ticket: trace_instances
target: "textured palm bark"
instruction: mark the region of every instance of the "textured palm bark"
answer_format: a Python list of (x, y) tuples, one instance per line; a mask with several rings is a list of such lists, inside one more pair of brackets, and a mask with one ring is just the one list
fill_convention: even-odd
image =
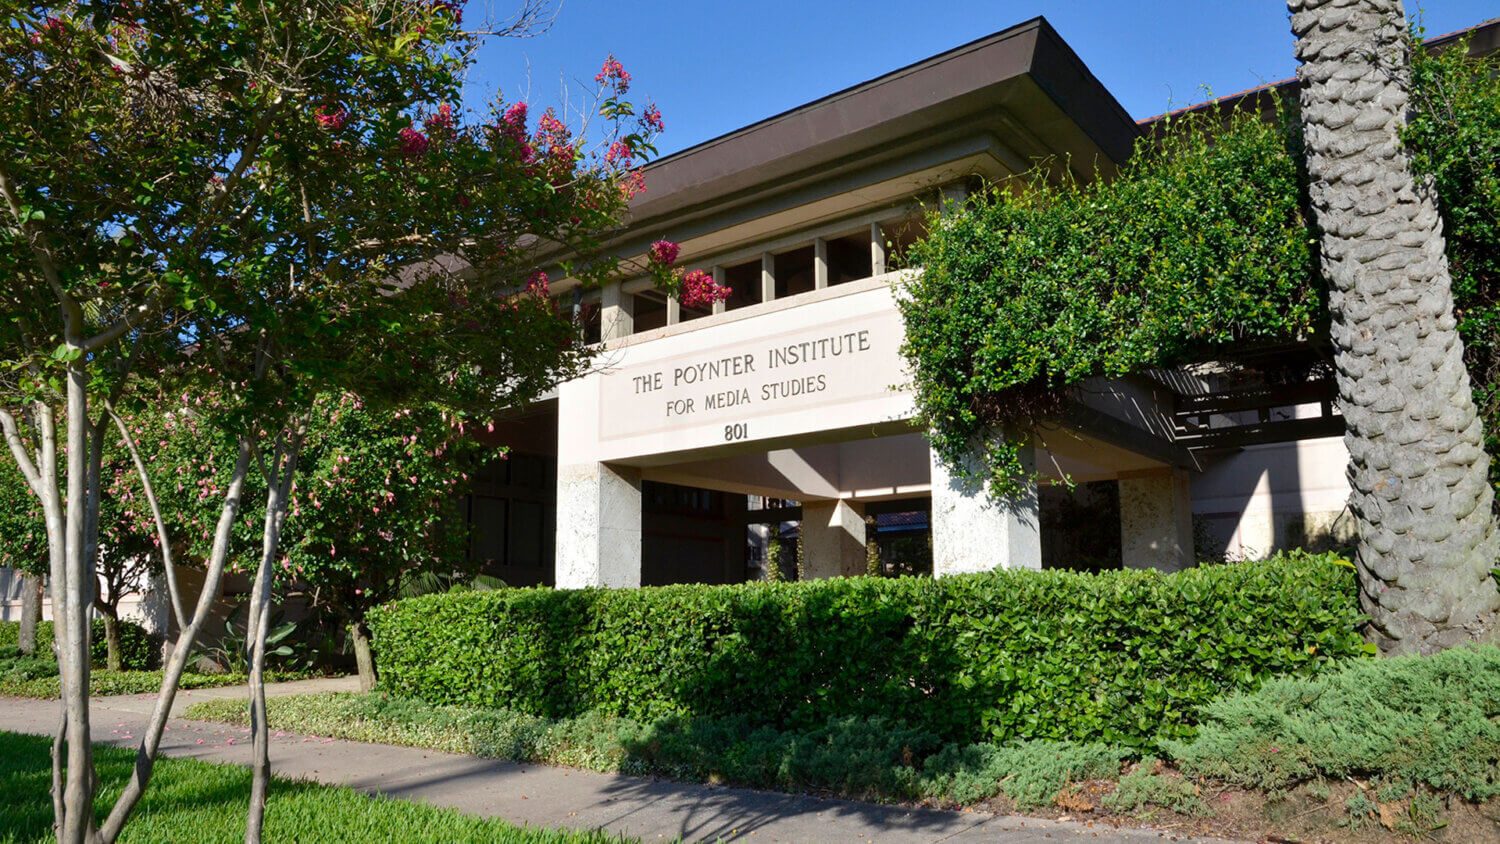
[(1321, 266), (1328, 281), (1338, 387), (1350, 456), (1351, 507), (1358, 523), (1361, 604), (1372, 619), (1371, 637), (1386, 653), (1430, 653), (1469, 640), (1493, 639), (1500, 596), (1488, 574), (1498, 553), (1482, 426), (1474, 404), (1455, 319), (1442, 227), (1430, 184), (1416, 178), (1398, 138), (1407, 118), (1408, 84), (1406, 23), (1400, 0), (1288, 0), (1302, 82), (1301, 111), (1305, 128), (1311, 204), (1321, 231)]

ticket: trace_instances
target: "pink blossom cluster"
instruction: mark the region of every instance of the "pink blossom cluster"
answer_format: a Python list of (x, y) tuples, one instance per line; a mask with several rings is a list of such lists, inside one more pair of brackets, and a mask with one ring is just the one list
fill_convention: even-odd
[(517, 159), (524, 163), (530, 163), (534, 156), (534, 148), (528, 138), (527, 126), (528, 106), (526, 102), (516, 102), (508, 107), (494, 129), (500, 137), (508, 139), (516, 147)]
[(631, 81), (631, 76), (611, 53), (604, 63), (600, 72), (595, 78), (596, 83), (613, 85), (617, 94), (622, 95), (627, 92)]
[(684, 305), (693, 308), (709, 307), (716, 302), (726, 300), (732, 293), (732, 288), (718, 285), (711, 274), (701, 270), (693, 270), (682, 276), (682, 287), (681, 300)]
[(627, 202), (646, 190), (644, 175), (638, 170), (632, 170), (622, 177), (619, 188), (622, 199)]
[(430, 143), (428, 137), (409, 125), (398, 132), (398, 148), (401, 154), (409, 157), (422, 155), (428, 150)]
[(530, 278), (527, 285), (528, 292), (540, 298), (546, 299), (550, 297), (549, 280), (547, 273), (540, 271), (536, 271)]
[(643, 112), (641, 116), (641, 122), (648, 129), (654, 132), (659, 133), (664, 131), (664, 124), (662, 120), (660, 111), (654, 103), (648, 105)]
[(554, 110), (549, 106), (540, 118), (536, 134), (536, 142), (554, 145), (566, 143), (571, 135), (565, 124), (557, 117)]
[(609, 164), (625, 168), (633, 166), (634, 160), (633, 153), (628, 145), (620, 141), (613, 141), (605, 157), (605, 161)]
[(441, 135), (451, 132), (456, 125), (451, 104), (444, 103), (439, 106), (438, 111), (424, 119), (424, 127), (429, 135)]
[(659, 240), (652, 243), (649, 250), (648, 258), (651, 263), (666, 267), (672, 266), (676, 261), (680, 251), (680, 244), (665, 240)]
[(321, 108), (316, 111), (315, 118), (318, 124), (323, 128), (331, 130), (341, 129), (346, 125), (348, 114), (344, 108), (340, 107), (331, 112)]

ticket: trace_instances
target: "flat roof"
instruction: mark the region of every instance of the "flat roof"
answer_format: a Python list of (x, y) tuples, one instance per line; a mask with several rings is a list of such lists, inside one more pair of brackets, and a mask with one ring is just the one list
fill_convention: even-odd
[(899, 137), (943, 129), (957, 117), (981, 113), (1023, 78), (1029, 78), (1066, 116), (1073, 134), (1079, 132), (1116, 165), (1127, 159), (1141, 131), (1126, 112), (1042, 16), (1024, 22), (661, 158), (643, 168), (647, 189), (631, 202), (632, 227), (665, 219), (683, 208), (698, 206), (865, 151), (875, 150)]

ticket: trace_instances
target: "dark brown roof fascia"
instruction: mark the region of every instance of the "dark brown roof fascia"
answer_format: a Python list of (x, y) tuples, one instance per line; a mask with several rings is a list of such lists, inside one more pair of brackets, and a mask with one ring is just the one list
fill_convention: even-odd
[(877, 149), (885, 138), (923, 129), (919, 123), (941, 112), (937, 105), (980, 94), (1027, 74), (1116, 162), (1125, 160), (1139, 131), (1126, 113), (1043, 18), (1036, 18), (798, 107), (660, 159), (644, 169), (647, 191), (632, 202), (631, 215), (637, 221), (661, 219), (689, 205), (700, 205), (864, 149)]

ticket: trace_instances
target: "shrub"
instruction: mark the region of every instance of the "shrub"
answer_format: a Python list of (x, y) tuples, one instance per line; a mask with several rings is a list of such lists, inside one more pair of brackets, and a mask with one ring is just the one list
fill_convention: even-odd
[[(155, 667), (159, 656), (159, 640), (138, 624), (123, 619), (119, 621), (121, 642), (121, 664), (123, 670), (147, 670)], [(104, 667), (107, 662), (107, 647), (103, 620), (96, 618), (92, 620), (91, 645), (92, 661), (95, 667)], [(37, 641), (37, 654), (51, 655), (54, 636), (52, 621), (43, 621), (38, 624)], [(19, 622), (0, 622), (0, 650), (12, 650), (17, 647), (19, 634)]]
[(1363, 653), (1352, 567), (1330, 557), (1294, 554), (1263, 562), (1201, 568), (1170, 575), (1147, 571), (1119, 571), (1093, 575), (1054, 571), (1003, 571), (938, 579), (842, 579), (808, 582), (568, 591), (529, 589), (436, 595), (396, 602), (372, 614), (384, 689), (435, 703), (509, 708), (554, 719), (593, 711), (650, 722), (674, 716), (745, 716), (748, 725), (808, 730), (848, 716), (896, 718), (950, 741), (1037, 739), (1117, 743), (1152, 750), (1158, 737), (1190, 737), (1197, 707), (1221, 693), (1254, 689), (1270, 675), (1312, 675), (1330, 663)]
[(1500, 794), (1500, 648), (1485, 646), (1452, 650), (1429, 657), (1407, 657), (1358, 662), (1317, 677), (1272, 680), (1255, 692), (1227, 696), (1204, 707), (1204, 724), (1193, 742), (1167, 741), (1162, 744), (1184, 771), (1249, 787), (1279, 788), (1321, 776), (1337, 778), (1354, 775), (1392, 778), (1481, 801)]

